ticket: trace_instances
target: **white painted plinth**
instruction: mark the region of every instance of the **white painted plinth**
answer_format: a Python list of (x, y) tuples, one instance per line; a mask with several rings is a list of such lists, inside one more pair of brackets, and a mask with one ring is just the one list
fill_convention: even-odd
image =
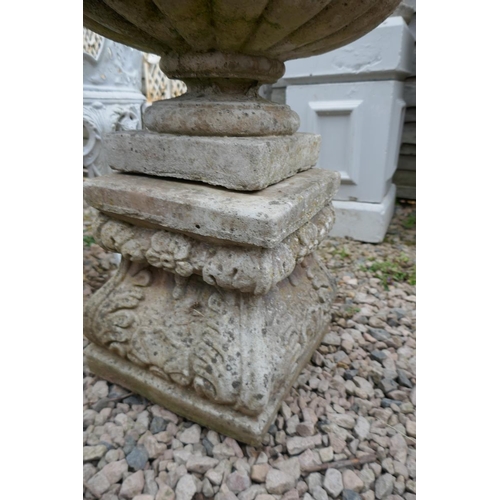
[(405, 21), (400, 16), (388, 19), (370, 33), (349, 45), (322, 55), (287, 62), (285, 76), (278, 82), (286, 86), (286, 103), (299, 115), (301, 123), (299, 131), (320, 134), (322, 138), (319, 158), (317, 166), (323, 169), (337, 171), (341, 173), (341, 186), (334, 200), (337, 211), (337, 220), (333, 234), (367, 242), (382, 242), (394, 209), (395, 190), (392, 180), (397, 164), (403, 128), (405, 107), (404, 94), (404, 80), (411, 72), (412, 52), (414, 43)]
[(381, 203), (374, 203), (343, 201), (333, 201), (336, 215), (336, 221), (330, 234), (331, 236), (340, 237), (349, 237), (353, 239), (370, 243), (382, 243), (394, 212), (396, 192), (396, 187), (393, 183)]

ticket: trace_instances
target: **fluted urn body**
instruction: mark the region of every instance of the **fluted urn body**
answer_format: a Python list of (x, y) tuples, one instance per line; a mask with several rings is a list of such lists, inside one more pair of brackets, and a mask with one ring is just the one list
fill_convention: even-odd
[[(156, 132), (195, 135), (288, 135), (295, 132), (299, 125), (298, 116), (285, 106), (275, 105), (257, 98), (259, 84), (274, 82), (284, 74), (284, 61), (319, 54), (344, 45), (362, 36), (383, 21), (398, 4), (397, 0), (233, 0), (84, 0), (84, 24), (100, 34), (136, 48), (161, 55), (161, 68), (169, 77), (184, 80), (188, 86), (188, 93), (180, 99), (153, 106), (145, 116), (145, 127)], [(220, 106), (205, 105), (208, 96)]]

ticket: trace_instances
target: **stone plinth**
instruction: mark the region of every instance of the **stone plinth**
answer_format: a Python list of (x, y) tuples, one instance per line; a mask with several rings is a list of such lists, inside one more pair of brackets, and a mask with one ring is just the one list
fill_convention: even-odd
[(86, 181), (85, 200), (101, 211), (94, 225), (95, 240), (106, 249), (123, 254), (120, 268), (114, 277), (90, 299), (85, 314), (85, 334), (95, 344), (86, 351), (89, 366), (95, 373), (137, 392), (177, 412), (245, 442), (257, 444), (265, 433), (289, 388), (323, 336), (331, 320), (331, 308), (336, 286), (314, 255), (315, 248), (328, 234), (335, 220), (331, 200), (340, 182), (339, 174), (312, 169), (253, 194), (230, 191), (201, 184), (116, 174)]
[(260, 191), (250, 194), (217, 188), (204, 184), (118, 174), (86, 182), (85, 195), (88, 203), (103, 212), (133, 223), (183, 232), (188, 234), (242, 244), (271, 248), (275, 247), (287, 236), (301, 227), (329, 203), (340, 182), (340, 174), (317, 169), (311, 169)]
[(133, 262), (128, 258), (124, 258), (116, 275), (94, 295), (85, 319), (86, 336), (95, 344), (86, 353), (90, 369), (99, 375), (134, 391), (189, 418), (243, 441), (258, 444), (270, 424), (290, 386), (319, 343), (330, 321), (334, 287), (322, 266), (310, 255), (297, 265), (290, 275), (264, 295), (240, 292), (209, 285), (195, 274), (187, 278), (143, 262)]
[(190, 136), (141, 131), (113, 134), (107, 138), (107, 148), (110, 165), (118, 171), (137, 173), (199, 181), (236, 190), (250, 191), (263, 189), (297, 173), (308, 169), (315, 165), (319, 155), (320, 137), (315, 134), (297, 134), (285, 136), (244, 137)]

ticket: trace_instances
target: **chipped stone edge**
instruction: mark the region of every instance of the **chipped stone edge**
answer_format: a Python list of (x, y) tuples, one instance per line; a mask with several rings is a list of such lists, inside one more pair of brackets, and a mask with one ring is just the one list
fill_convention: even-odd
[(105, 136), (104, 141), (108, 163), (113, 169), (124, 172), (143, 174), (202, 182), (239, 191), (253, 191), (262, 189), (313, 167), (318, 162), (321, 138), (318, 134), (298, 133), (288, 136), (240, 137), (213, 137), (164, 134), (143, 130), (111, 133)]
[(225, 190), (204, 184), (183, 182), (122, 173), (117, 173), (88, 180), (84, 184), (84, 197), (88, 204), (114, 218), (123, 220), (134, 225), (178, 232), (197, 238), (211, 239), (220, 244), (238, 244), (268, 248), (275, 248), (287, 237), (311, 219), (328, 203), (332, 200), (340, 185), (340, 173), (314, 168), (249, 196), (245, 193)]

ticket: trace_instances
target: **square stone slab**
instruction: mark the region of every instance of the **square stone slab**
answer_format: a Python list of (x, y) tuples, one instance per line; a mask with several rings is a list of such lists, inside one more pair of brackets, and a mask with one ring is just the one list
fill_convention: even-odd
[(107, 159), (111, 167), (115, 170), (204, 182), (209, 184), (222, 186), (230, 189), (248, 191), (263, 189), (268, 186), (314, 166), (318, 161), (321, 137), (317, 134), (299, 133), (287, 136), (243, 137), (209, 137), (163, 134), (147, 131), (115, 132), (106, 136), (105, 141)]
[(340, 184), (340, 173), (313, 168), (260, 191), (249, 193), (236, 192), (199, 183), (161, 179), (151, 177), (118, 173), (86, 181), (84, 185), (85, 199), (90, 205), (105, 213), (134, 224), (171, 230), (201, 237), (273, 249), (285, 238), (307, 222), (331, 201)]

